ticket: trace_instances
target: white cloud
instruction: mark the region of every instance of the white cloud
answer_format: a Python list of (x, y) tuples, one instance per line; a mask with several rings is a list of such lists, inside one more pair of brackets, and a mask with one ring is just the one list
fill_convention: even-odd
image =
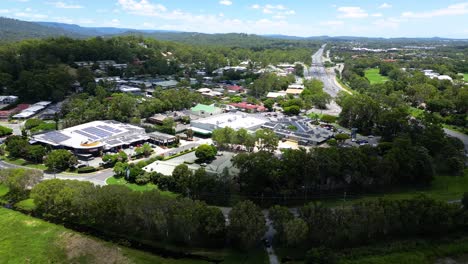
[(10, 10), (6, 9), (0, 9), (0, 14), (6, 14), (12, 12)]
[(340, 7), (337, 9), (340, 14), (338, 17), (341, 18), (363, 18), (368, 17), (368, 13), (363, 10), (362, 8), (352, 6), (354, 7)]
[(392, 7), (392, 5), (387, 3), (384, 3), (382, 4), (377, 8), (382, 9), (387, 9)]
[(18, 12), (14, 14), (16, 17), (25, 18), (23, 19), (27, 20), (44, 19), (48, 17), (47, 15), (34, 13), (24, 12)]
[(374, 13), (370, 15), (373, 17), (381, 17), (384, 15), (381, 13)]
[(118, 4), (122, 7), (123, 10), (133, 14), (147, 16), (158, 16), (158, 14), (168, 11), (166, 7), (160, 4), (153, 4), (147, 0), (118, 0)]
[(296, 14), (297, 13), (293, 10), (283, 5), (279, 4), (275, 5), (269, 4), (262, 6), (258, 4), (255, 4), (250, 6), (253, 9), (260, 10), (261, 8), (262, 12), (262, 13), (267, 14), (272, 16), (272, 18), (279, 19), (283, 19), (287, 17), (288, 16)]
[(430, 11), (424, 12), (404, 12), (401, 16), (405, 18), (431, 18), (435, 17), (444, 16), (463, 15), (468, 14), (468, 2), (463, 2), (465, 3), (462, 3), (451, 5), (445, 8)]
[(223, 5), (228, 6), (232, 5), (232, 1), (226, 0), (223, 0), (219, 1), (219, 4)]
[(58, 2), (53, 2), (47, 3), (57, 7), (55, 8), (68, 9), (80, 9), (84, 7), (80, 5), (66, 3), (61, 1), (56, 1)]

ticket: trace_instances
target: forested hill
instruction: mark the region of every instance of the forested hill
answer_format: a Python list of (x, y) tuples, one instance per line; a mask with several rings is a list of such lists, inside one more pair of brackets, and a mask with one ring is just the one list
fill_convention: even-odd
[(54, 28), (43, 26), (33, 22), (29, 22), (13, 19), (2, 17), (0, 17), (0, 42), (12, 41), (16, 41), (24, 39), (37, 38), (42, 38), (62, 36), (75, 37), (81, 37), (81, 35), (70, 32), (65, 30), (61, 28)]
[(62, 23), (44, 22), (29, 22), (8, 18), (0, 17), (0, 42), (8, 42), (26, 39), (42, 38), (64, 36), (75, 38), (84, 38), (102, 36), (102, 37), (125, 36), (131, 35), (136, 36), (142, 36), (159, 40), (173, 41), (193, 45), (205, 45), (259, 49), (276, 48), (294, 48), (298, 47), (309, 48), (316, 48), (317, 45), (310, 40), (273, 38), (259, 35), (238, 33), (220, 34), (209, 34), (190, 32), (184, 32), (157, 30), (139, 30), (124, 28), (83, 27), (76, 25)]

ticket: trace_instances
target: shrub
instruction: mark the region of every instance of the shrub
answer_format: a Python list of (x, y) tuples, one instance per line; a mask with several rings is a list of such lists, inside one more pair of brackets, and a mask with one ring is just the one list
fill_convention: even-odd
[(95, 172), (97, 169), (95, 167), (89, 166), (87, 166), (85, 167), (80, 168), (76, 171), (79, 173), (88, 173)]

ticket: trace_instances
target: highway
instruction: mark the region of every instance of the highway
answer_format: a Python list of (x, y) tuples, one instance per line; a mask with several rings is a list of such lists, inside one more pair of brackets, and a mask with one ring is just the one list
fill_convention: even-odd
[(311, 66), (308, 71), (306, 77), (309, 77), (318, 79), (324, 83), (324, 91), (331, 95), (334, 99), (338, 94), (343, 88), (336, 82), (335, 73), (333, 69), (326, 69), (324, 65), (323, 57), (323, 53), (325, 48), (327, 44), (324, 44), (316, 53), (312, 55), (312, 62)]

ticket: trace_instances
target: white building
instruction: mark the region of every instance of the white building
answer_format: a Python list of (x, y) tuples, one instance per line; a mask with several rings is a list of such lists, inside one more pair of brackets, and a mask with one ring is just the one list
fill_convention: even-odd
[(13, 116), (14, 119), (26, 119), (32, 117), (45, 109), (53, 102), (46, 101), (42, 101), (32, 105), (26, 109), (19, 113)]
[(58, 131), (53, 131), (35, 135), (32, 138), (32, 143), (39, 143), (48, 145), (57, 148), (62, 148), (70, 150), (77, 154), (91, 154), (98, 155), (99, 151), (113, 150), (148, 141), (150, 138), (145, 132), (144, 128), (109, 120), (104, 121), (95, 121), (68, 128)]
[(254, 131), (260, 128), (264, 124), (269, 121), (264, 116), (244, 113), (233, 113), (231, 112), (218, 115), (208, 117), (191, 121), (191, 129), (195, 132), (200, 134), (207, 135), (211, 134), (213, 130), (220, 128), (230, 127), (236, 130), (243, 128), (249, 130)]
[(11, 104), (15, 103), (18, 99), (18, 97), (17, 96), (13, 96), (9, 95), (11, 96), (0, 96), (0, 104)]

